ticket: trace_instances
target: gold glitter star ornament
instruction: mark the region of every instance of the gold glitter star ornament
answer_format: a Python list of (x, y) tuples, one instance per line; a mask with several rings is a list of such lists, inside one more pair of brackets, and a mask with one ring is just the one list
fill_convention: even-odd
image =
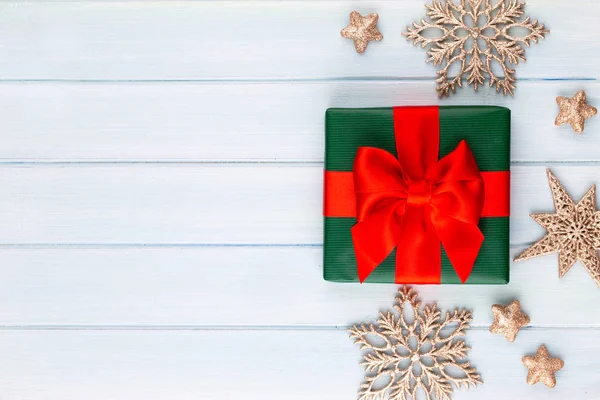
[(586, 97), (586, 93), (582, 90), (577, 93), (571, 98), (561, 97), (557, 97), (556, 101), (560, 108), (560, 112), (555, 121), (555, 125), (557, 126), (569, 123), (574, 131), (578, 134), (583, 133), (585, 120), (590, 118), (597, 114), (597, 109), (587, 104)]
[(559, 358), (555, 358), (551, 357), (546, 347), (542, 344), (539, 348), (535, 356), (526, 356), (521, 359), (523, 363), (528, 369), (527, 384), (532, 385), (541, 382), (553, 389), (556, 385), (556, 380), (555, 373), (564, 367), (564, 362)]
[(509, 342), (513, 342), (516, 338), (517, 334), (521, 327), (529, 324), (530, 320), (529, 316), (520, 310), (520, 301), (516, 300), (506, 306), (496, 304), (492, 306), (492, 311), (494, 315), (494, 321), (490, 327), (490, 332), (496, 334), (503, 334)]
[(386, 398), (398, 400), (416, 399), (418, 389), (425, 392), (427, 400), (449, 400), (455, 386), (467, 388), (482, 383), (479, 373), (465, 359), (469, 348), (460, 337), (464, 336), (471, 320), (471, 312), (463, 309), (445, 313), (443, 319), (436, 305), (422, 307), (411, 287), (402, 287), (391, 312), (381, 313), (376, 323), (356, 325), (349, 329), (351, 339), (361, 346), (361, 350), (366, 350), (362, 364), (368, 372), (358, 394), (358, 400), (382, 400)]
[(576, 205), (566, 190), (550, 170), (547, 170), (548, 179), (557, 213), (541, 213), (531, 214), (531, 217), (548, 231), (548, 234), (513, 260), (519, 261), (558, 252), (559, 275), (560, 279), (565, 275), (577, 260), (581, 262), (598, 286), (600, 286), (600, 258), (598, 252), (600, 245), (600, 213), (596, 209), (596, 194), (595, 186), (594, 184)]
[[(429, 21), (423, 19), (419, 22), (413, 22), (412, 27), (408, 26), (403, 35), (415, 45), (419, 45), (423, 48), (430, 45), (427, 62), (432, 62), (434, 66), (444, 65), (438, 72), (437, 90), (440, 97), (455, 92), (457, 86), (462, 87), (463, 77), (477, 90), (479, 86), (484, 84), (487, 74), (490, 88), (495, 86), (497, 92), (502, 91), (504, 95), (513, 94), (516, 80), (515, 71), (511, 66), (526, 60), (524, 46), (529, 46), (532, 42), (536, 43), (549, 32), (544, 25), (527, 17), (522, 19), (525, 3), (517, 0), (479, 0), (433, 0), (432, 4), (425, 5)], [(458, 72), (455, 77), (449, 77), (450, 70), (455, 68)], [(513, 31), (526, 30), (520, 37)], [(432, 32), (442, 32), (438, 37), (431, 37)], [(502, 75), (493, 71), (502, 69)], [(431, 29), (430, 35), (423, 33)]]
[(345, 38), (354, 40), (355, 48), (358, 53), (363, 53), (366, 49), (369, 41), (379, 41), (383, 39), (382, 34), (377, 30), (378, 14), (376, 13), (371, 13), (364, 17), (359, 13), (355, 11), (350, 13), (350, 23), (341, 32), (341, 36)]

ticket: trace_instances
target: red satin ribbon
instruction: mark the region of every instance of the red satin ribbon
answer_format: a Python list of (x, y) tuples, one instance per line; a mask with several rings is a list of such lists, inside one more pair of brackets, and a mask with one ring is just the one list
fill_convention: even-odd
[[(356, 218), (356, 203), (353, 172), (341, 171), (324, 171), (324, 216), (329, 217), (337, 217)], [(484, 204), (481, 217), (506, 217), (510, 216), (510, 171), (479, 171), (484, 181)]]
[(441, 283), (441, 244), (463, 284), (470, 274), (484, 238), (477, 225), (484, 205), (484, 183), (472, 153), (465, 141), (461, 141), (455, 150), (438, 161), (439, 143), (439, 115), (437, 107), (394, 107), (394, 119), (396, 146), (398, 158), (380, 148), (360, 147), (355, 159), (353, 172), (357, 223), (352, 229), (352, 233), (358, 269), (359, 280), (363, 282), (376, 267), (396, 248), (396, 282), (427, 283)]

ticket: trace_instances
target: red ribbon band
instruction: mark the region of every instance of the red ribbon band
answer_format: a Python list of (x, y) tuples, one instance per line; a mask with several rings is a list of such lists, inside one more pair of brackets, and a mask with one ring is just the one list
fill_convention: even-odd
[[(353, 172), (339, 171), (325, 171), (324, 178), (324, 216), (331, 217), (356, 217), (356, 198), (354, 188), (354, 181)], [(509, 191), (510, 185), (510, 172), (506, 171), (499, 171), (487, 172), (485, 171), (480, 173), (484, 183), (484, 204), (481, 217), (510, 217), (510, 195)]]
[(398, 158), (381, 149), (362, 147), (357, 152), (353, 172), (325, 172), (325, 217), (357, 217), (357, 223), (352, 229), (359, 278), (361, 282), (396, 248), (396, 283), (441, 283), (441, 258), (440, 243), (444, 245), (447, 255), (462, 282), (467, 280), (484, 238), (477, 226), (480, 216), (509, 216), (509, 172), (479, 172), (474, 158), (466, 142), (462, 141), (455, 150), (438, 161), (439, 143), (439, 113), (437, 107), (394, 107), (395, 138)]

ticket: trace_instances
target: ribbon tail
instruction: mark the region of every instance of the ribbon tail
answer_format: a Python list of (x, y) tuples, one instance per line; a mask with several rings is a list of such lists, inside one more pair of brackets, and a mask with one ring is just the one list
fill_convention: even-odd
[(403, 220), (402, 234), (397, 246), (396, 263), (396, 283), (433, 284), (439, 284), (441, 281), (441, 253), (440, 242), (435, 228), (431, 222), (428, 209), (421, 207), (407, 207), (406, 213)]
[(375, 214), (370, 218), (353, 226), (351, 230), (356, 258), (359, 281), (363, 283), (366, 279), (381, 262), (383, 262), (392, 251), (396, 245), (396, 239), (398, 235), (395, 228), (390, 222), (393, 218), (393, 207), (379, 212)]
[(449, 218), (436, 225), (437, 233), (444, 247), (446, 253), (451, 263), (462, 283), (465, 283), (470, 275), (482, 244), (484, 240), (484, 236), (481, 232), (476, 224), (459, 221), (455, 219)]

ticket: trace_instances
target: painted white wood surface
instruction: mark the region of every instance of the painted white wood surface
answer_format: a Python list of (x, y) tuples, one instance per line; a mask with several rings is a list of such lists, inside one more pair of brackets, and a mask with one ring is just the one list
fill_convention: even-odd
[[(322, 249), (318, 247), (221, 247), (114, 248), (5, 249), (0, 251), (0, 326), (18, 327), (23, 326), (89, 329), (128, 327), (190, 328), (199, 329), (210, 327), (267, 329), (271, 327), (307, 329), (343, 326), (377, 316), (378, 312), (391, 306), (396, 290), (393, 285), (336, 284), (322, 280)], [(561, 281), (558, 277), (555, 255), (512, 265), (511, 284), (504, 286), (420, 286), (418, 292), (426, 303), (437, 302), (443, 308), (465, 307), (474, 310), (473, 327), (489, 327), (492, 320), (491, 305), (519, 299), (524, 310), (531, 315), (531, 327), (557, 327), (600, 328), (600, 311), (593, 305), (598, 289), (583, 267), (577, 263)], [(511, 254), (516, 255), (523, 248), (514, 248)]]
[[(3, 111), (3, 144), (0, 148), (0, 161), (179, 161), (223, 162), (232, 161), (323, 162), (324, 111), (330, 107), (383, 107), (393, 105), (421, 105), (425, 104), (462, 105), (480, 104), (505, 106), (512, 110), (512, 160), (516, 162), (540, 161), (600, 161), (600, 134), (575, 136), (569, 126), (554, 127), (554, 122), (558, 109), (554, 98), (559, 95), (570, 96), (576, 90), (585, 89), (590, 104), (600, 104), (600, 84), (594, 81), (520, 81), (518, 96), (505, 97), (486, 86), (477, 92), (467, 89), (448, 99), (438, 99), (433, 80), (421, 81), (343, 81), (320, 82), (234, 83), (179, 82), (123, 83), (37, 83), (0, 85), (0, 107)], [(600, 118), (586, 121), (588, 133), (600, 129)], [(542, 142), (545, 146), (531, 146)]]
[[(241, 79), (297, 79), (363, 77), (434, 77), (436, 68), (424, 65), (425, 53), (400, 35), (407, 25), (425, 16), (424, 1), (418, 0), (347, 2), (349, 1), (237, 1), (89, 3), (75, 2), (4, 4), (0, 8), (0, 35), (3, 39), (0, 57), (13, 61), (0, 64), (0, 76), (6, 79)], [(522, 78), (595, 78), (599, 76), (597, 65), (597, 6), (595, 0), (529, 0), (526, 11), (531, 17), (547, 25), (551, 31), (546, 40), (527, 51), (528, 61), (519, 68), (518, 76)], [(377, 12), (381, 15), (379, 25), (385, 39), (370, 46), (364, 57), (357, 57), (352, 42), (340, 39), (339, 32), (348, 22), (348, 13), (358, 7), (363, 13)]]
[[(316, 330), (224, 331), (220, 330), (198, 331), (22, 331), (0, 332), (0, 350), (3, 355), (0, 371), (4, 384), (1, 390), (5, 397), (23, 400), (136, 399), (220, 399), (224, 398), (327, 399), (353, 399), (363, 376), (359, 366), (360, 352), (343, 330)], [(510, 345), (502, 336), (494, 336), (484, 329), (470, 331), (468, 342), (474, 348), (470, 353), (471, 362), (481, 371), (484, 384), (468, 391), (456, 391), (454, 398), (471, 400), (484, 398), (495, 400), (505, 399), (508, 391), (512, 398), (566, 399), (575, 394), (577, 399), (597, 399), (597, 381), (589, 375), (600, 368), (600, 360), (581, 344), (600, 341), (600, 330), (531, 329), (522, 331), (516, 341)], [(522, 354), (534, 354), (540, 343), (546, 343), (550, 351), (565, 359), (565, 367), (560, 373), (558, 386), (553, 390), (543, 386), (529, 387), (524, 380), (526, 370), (520, 359)], [(561, 344), (553, 344), (559, 336)]]
[[(0, 2), (0, 367), (0, 399), (215, 399), (241, 397), (252, 399), (353, 399), (362, 377), (359, 351), (343, 330), (349, 324), (368, 320), (393, 303), (394, 285), (333, 284), (322, 280), (321, 200), (324, 110), (329, 107), (365, 107), (411, 104), (486, 104), (507, 106), (513, 110), (511, 254), (515, 255), (544, 233), (526, 214), (554, 210), (544, 171), (549, 165), (576, 199), (600, 179), (598, 117), (587, 122), (585, 135), (576, 136), (566, 127), (554, 128), (555, 97), (586, 89), (590, 103), (599, 106), (597, 28), (600, 6), (593, 0), (529, 0), (526, 12), (552, 29), (547, 39), (527, 50), (528, 61), (516, 69), (520, 79), (515, 97), (505, 98), (484, 87), (477, 94), (466, 88), (450, 99), (437, 100), (432, 79), (435, 68), (424, 64), (425, 53), (399, 36), (405, 25), (424, 15), (424, 0), (380, 1), (231, 1), (183, 2)], [(466, 339), (473, 347), (471, 359), (482, 373), (485, 384), (473, 391), (456, 393), (455, 399), (534, 399), (597, 399), (600, 347), (600, 293), (580, 264), (559, 281), (555, 255), (513, 265), (509, 286), (424, 286), (417, 288), (423, 301), (437, 301), (442, 308), (463, 307), (474, 309), (474, 328)], [(513, 345), (488, 332), (491, 304), (519, 299), (533, 320)], [(541, 343), (567, 362), (555, 389), (527, 386), (521, 356), (533, 353)], [(351, 42), (338, 37), (351, 9), (379, 13), (384, 41), (370, 45), (366, 55), (355, 55)]]
[[(136, 399), (220, 399), (224, 398), (327, 399), (353, 399), (363, 376), (359, 366), (360, 352), (343, 330), (318, 330), (224, 331), (220, 330), (200, 331), (24, 331), (0, 332), (0, 351), (3, 355), (0, 371), (4, 384), (1, 390), (5, 397), (23, 400)], [(484, 329), (470, 331), (468, 342), (474, 348), (470, 353), (471, 362), (481, 371), (484, 384), (468, 391), (456, 391), (454, 399), (504, 399), (508, 391), (512, 398), (566, 399), (575, 393), (577, 399), (597, 399), (597, 380), (590, 375), (600, 368), (600, 359), (593, 356), (583, 343), (594, 343), (600, 341), (600, 330), (531, 329), (522, 331), (516, 341), (510, 345), (502, 336), (492, 335)], [(565, 367), (560, 373), (558, 386), (553, 390), (543, 386), (528, 387), (523, 376), (527, 372), (520, 359), (522, 354), (534, 354), (540, 343), (546, 343), (550, 351), (564, 359)], [(554, 344), (560, 336), (560, 344)]]

